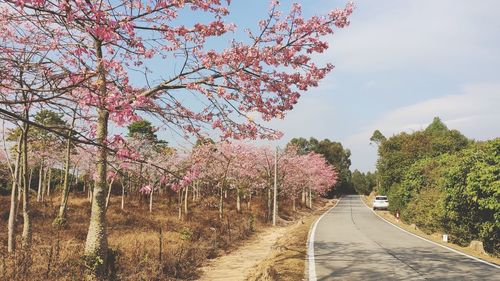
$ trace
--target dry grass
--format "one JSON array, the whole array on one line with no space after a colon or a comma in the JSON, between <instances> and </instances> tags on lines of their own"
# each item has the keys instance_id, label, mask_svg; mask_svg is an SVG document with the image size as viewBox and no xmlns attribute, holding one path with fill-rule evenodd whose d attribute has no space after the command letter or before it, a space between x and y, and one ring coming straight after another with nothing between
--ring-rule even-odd
<instances>
[{"instance_id":1,"label":"dry grass","mask_svg":"<svg viewBox=\"0 0 500 281\"><path fill-rule=\"evenodd\" d=\"M242 213L237 213L234 209L234 198L227 198L225 218L221 221L218 217L217 206L212 206L206 201L190 203L190 216L182 221L177 220L178 210L174 200L168 205L166 198L156 197L153 213L149 213L148 202L129 197L124 211L120 209L119 198L113 198L107 213L109 237L108 241L111 252L110 259L114 261L111 270L112 279L119 280L195 280L199 275L199 269L207 260L222 255L238 246L241 242L247 239L257 230L267 225L264 221L266 205L265 201L253 200L251 210L244 208ZM55 217L58 206L58 198L54 197L51 201L42 203L32 202L33 226L33 246L30 260L19 251L14 255L6 255L7 233L6 227L0 229L0 257L0 280L80 280L85 269L82 257L90 213L90 205L83 194L71 194L68 209L68 227L61 229L52 228L52 221ZM0 223L7 225L9 197L0 197ZM287 204L282 204L283 217L291 220L298 217ZM17 230L19 241L22 230L22 218L20 215Z\"/></svg>"},{"instance_id":2,"label":"dry grass","mask_svg":"<svg viewBox=\"0 0 500 281\"><path fill-rule=\"evenodd\" d=\"M464 247L451 243L446 243L441 240L442 233L435 233L429 234L419 229L413 225L409 225L405 223L400 220L399 221L388 211L376 211L378 215L382 217L393 224L409 232L442 245L449 247L458 251L486 261L500 265L500 258L488 255L488 254L476 251L468 247ZM372 207L373 198L374 196L370 195L370 197L362 196L362 200L370 207Z\"/></svg>"}]
</instances>

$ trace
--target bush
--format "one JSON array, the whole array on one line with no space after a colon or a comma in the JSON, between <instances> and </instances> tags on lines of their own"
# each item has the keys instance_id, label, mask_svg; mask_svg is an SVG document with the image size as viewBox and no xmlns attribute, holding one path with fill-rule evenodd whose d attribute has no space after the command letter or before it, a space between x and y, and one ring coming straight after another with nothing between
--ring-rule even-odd
<instances>
[{"instance_id":1,"label":"bush","mask_svg":"<svg viewBox=\"0 0 500 281\"><path fill-rule=\"evenodd\" d=\"M498 256L500 249L500 239L499 235L500 229L500 138L497 139L483 143L479 143L459 153L458 158L444 175L444 188L446 195L445 201L446 223L446 229L455 236L458 242L465 245L474 239L480 239L484 244L486 250Z\"/></svg>"},{"instance_id":2,"label":"bush","mask_svg":"<svg viewBox=\"0 0 500 281\"><path fill-rule=\"evenodd\" d=\"M429 234L442 231L443 227L444 206L443 202L444 194L439 188L425 188L408 204L405 210L402 214L402 219L413 223L421 229Z\"/></svg>"}]
</instances>

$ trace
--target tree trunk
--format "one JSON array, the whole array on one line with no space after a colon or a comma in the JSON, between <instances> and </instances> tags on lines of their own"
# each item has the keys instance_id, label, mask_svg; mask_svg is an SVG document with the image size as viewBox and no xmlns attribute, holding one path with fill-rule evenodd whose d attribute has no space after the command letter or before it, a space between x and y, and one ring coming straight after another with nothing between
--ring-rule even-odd
<instances>
[{"instance_id":1,"label":"tree trunk","mask_svg":"<svg viewBox=\"0 0 500 281\"><path fill-rule=\"evenodd\" d=\"M47 197L50 197L51 185L52 168L49 168L48 176L47 185Z\"/></svg>"},{"instance_id":2,"label":"tree trunk","mask_svg":"<svg viewBox=\"0 0 500 281\"><path fill-rule=\"evenodd\" d=\"M37 193L37 202L41 202L42 200L42 195L43 177L44 172L43 165L43 157L40 163L39 172L39 177Z\"/></svg>"},{"instance_id":3,"label":"tree trunk","mask_svg":"<svg viewBox=\"0 0 500 281\"><path fill-rule=\"evenodd\" d=\"M74 181L75 181L73 185L76 187L74 188L77 188L79 183L79 172L75 163L74 172Z\"/></svg>"},{"instance_id":4,"label":"tree trunk","mask_svg":"<svg viewBox=\"0 0 500 281\"><path fill-rule=\"evenodd\" d=\"M106 279L107 267L108 246L107 241L107 230L105 214L105 205L107 181L107 141L109 112L103 106L98 110L97 133L97 137L96 141L98 145L97 161L96 165L97 177L94 187L92 198L90 221L84 252L86 262L89 269L86 275L86 280L99 280ZM101 42L96 40L96 55L98 62L97 71L98 69L98 78L97 83L99 86L100 98L103 104L107 94L106 83L106 76L102 56L102 47Z\"/></svg>"},{"instance_id":5,"label":"tree trunk","mask_svg":"<svg viewBox=\"0 0 500 281\"><path fill-rule=\"evenodd\" d=\"M31 216L31 212L29 202L30 191L29 182L29 178L28 169L29 171L28 162L28 138L29 124L24 122L23 136L23 171L24 175L23 198L23 224L22 243L23 249L29 251L31 246L32 239ZM28 119L29 117L28 113L28 109L25 109L25 118Z\"/></svg>"},{"instance_id":6,"label":"tree trunk","mask_svg":"<svg viewBox=\"0 0 500 281\"><path fill-rule=\"evenodd\" d=\"M309 188L309 208L312 209L312 190L313 189Z\"/></svg>"},{"instance_id":7,"label":"tree trunk","mask_svg":"<svg viewBox=\"0 0 500 281\"><path fill-rule=\"evenodd\" d=\"M97 132L97 142L101 147L98 148L97 163L96 167L98 178L95 182L91 197L91 217L84 252L88 263L92 266L92 270L88 274L87 279L94 280L104 279L107 267L107 230L105 216L106 209L105 205L107 185L107 154L106 141L109 113L104 109L100 109L99 114L99 118Z\"/></svg>"},{"instance_id":8,"label":"tree trunk","mask_svg":"<svg viewBox=\"0 0 500 281\"><path fill-rule=\"evenodd\" d=\"M188 210L188 196L189 186L186 186L185 194L184 205L184 212L187 220L187 218L189 213Z\"/></svg>"},{"instance_id":9,"label":"tree trunk","mask_svg":"<svg viewBox=\"0 0 500 281\"><path fill-rule=\"evenodd\" d=\"M46 190L46 184L45 182L47 181L48 169L44 169L43 176L42 186L41 197L41 202L45 202L44 201Z\"/></svg>"},{"instance_id":10,"label":"tree trunk","mask_svg":"<svg viewBox=\"0 0 500 281\"><path fill-rule=\"evenodd\" d=\"M93 187L96 183L94 181L93 185L89 186L88 191L88 199L91 205L92 205L93 197Z\"/></svg>"},{"instance_id":11,"label":"tree trunk","mask_svg":"<svg viewBox=\"0 0 500 281\"><path fill-rule=\"evenodd\" d=\"M272 209L271 192L271 188L268 188L268 195L267 193L268 197L267 204L268 209L267 216L267 221L270 221L272 217Z\"/></svg>"},{"instance_id":12,"label":"tree trunk","mask_svg":"<svg viewBox=\"0 0 500 281\"><path fill-rule=\"evenodd\" d=\"M295 213L296 209L296 199L294 196L292 199L292 204L293 210Z\"/></svg>"},{"instance_id":13,"label":"tree trunk","mask_svg":"<svg viewBox=\"0 0 500 281\"><path fill-rule=\"evenodd\" d=\"M201 199L200 192L201 194L200 188L200 184L201 183L197 182L196 197L196 201L198 201Z\"/></svg>"},{"instance_id":14,"label":"tree trunk","mask_svg":"<svg viewBox=\"0 0 500 281\"><path fill-rule=\"evenodd\" d=\"M138 184L139 186L137 187L141 188L143 185L143 164L141 161L140 165L139 174L139 180Z\"/></svg>"},{"instance_id":15,"label":"tree trunk","mask_svg":"<svg viewBox=\"0 0 500 281\"><path fill-rule=\"evenodd\" d=\"M248 198L247 205L247 209L250 210L251 208L251 202L252 196L252 192L250 191Z\"/></svg>"},{"instance_id":16,"label":"tree trunk","mask_svg":"<svg viewBox=\"0 0 500 281\"><path fill-rule=\"evenodd\" d=\"M112 186L114 182L115 179L113 178L109 184L107 193L105 207L106 211L107 211L109 204L112 190Z\"/></svg>"},{"instance_id":17,"label":"tree trunk","mask_svg":"<svg viewBox=\"0 0 500 281\"><path fill-rule=\"evenodd\" d=\"M302 195L301 193L302 198L301 199L301 203L302 207L306 205L306 196L305 189L303 186L302 191Z\"/></svg>"},{"instance_id":18,"label":"tree trunk","mask_svg":"<svg viewBox=\"0 0 500 281\"><path fill-rule=\"evenodd\" d=\"M240 200L241 202L240 195L240 190L241 189L237 188L236 193L236 202L237 212L240 213L241 213L241 204Z\"/></svg>"},{"instance_id":19,"label":"tree trunk","mask_svg":"<svg viewBox=\"0 0 500 281\"><path fill-rule=\"evenodd\" d=\"M179 190L178 191L178 216L179 220L182 220L182 200L183 190L181 189Z\"/></svg>"},{"instance_id":20,"label":"tree trunk","mask_svg":"<svg viewBox=\"0 0 500 281\"><path fill-rule=\"evenodd\" d=\"M20 207L22 206L22 201L24 186L23 187L24 172L24 168L22 162L22 158L21 158L19 175L18 180L17 186L18 186L17 204L16 208L15 217L16 221L18 220ZM20 151L20 152L22 156L22 147Z\"/></svg>"},{"instance_id":21,"label":"tree trunk","mask_svg":"<svg viewBox=\"0 0 500 281\"><path fill-rule=\"evenodd\" d=\"M274 225L275 227L278 214L278 206L277 195L278 197L277 188L277 160L278 148L276 148L275 153L274 172L274 177L273 196L273 227Z\"/></svg>"},{"instance_id":22,"label":"tree trunk","mask_svg":"<svg viewBox=\"0 0 500 281\"><path fill-rule=\"evenodd\" d=\"M67 203L69 194L70 186L70 181L69 177L71 161L71 145L72 145L70 137L71 137L71 133L69 131L67 135L66 145L65 164L64 177L63 188L61 196L61 201L59 210L58 215L55 219L53 223L54 226L64 226L66 223L66 217ZM74 126L76 115L76 109L75 109L71 126L72 129Z\"/></svg>"},{"instance_id":23,"label":"tree trunk","mask_svg":"<svg viewBox=\"0 0 500 281\"><path fill-rule=\"evenodd\" d=\"M35 169L31 168L28 170L30 171L28 179L28 188L31 189L31 184L34 170Z\"/></svg>"},{"instance_id":24,"label":"tree trunk","mask_svg":"<svg viewBox=\"0 0 500 281\"><path fill-rule=\"evenodd\" d=\"M121 210L124 210L125 194L125 187L124 180L122 180L121 185L122 185L122 189L121 204Z\"/></svg>"},{"instance_id":25,"label":"tree trunk","mask_svg":"<svg viewBox=\"0 0 500 281\"><path fill-rule=\"evenodd\" d=\"M150 198L149 203L149 212L152 213L153 204L153 200L154 188L155 187L151 186Z\"/></svg>"},{"instance_id":26,"label":"tree trunk","mask_svg":"<svg viewBox=\"0 0 500 281\"><path fill-rule=\"evenodd\" d=\"M305 189L304 192L305 196L304 194L305 198L305 207L308 208L309 206L309 194L307 189Z\"/></svg>"},{"instance_id":27,"label":"tree trunk","mask_svg":"<svg viewBox=\"0 0 500 281\"><path fill-rule=\"evenodd\" d=\"M196 198L196 184L194 181L192 185L193 187L192 193L191 197L192 197L191 201L194 202Z\"/></svg>"},{"instance_id":28,"label":"tree trunk","mask_svg":"<svg viewBox=\"0 0 500 281\"><path fill-rule=\"evenodd\" d=\"M219 218L222 219L223 217L223 211L224 197L223 199L224 193L223 186L221 186L220 188L220 192L219 209Z\"/></svg>"},{"instance_id":29,"label":"tree trunk","mask_svg":"<svg viewBox=\"0 0 500 281\"><path fill-rule=\"evenodd\" d=\"M18 179L18 185L19 189L18 196L18 205L16 213L18 216L19 212L19 207L22 206L22 201L24 186L23 181L25 181L24 175L24 171L23 158L22 159L21 157L20 167L20 175ZM22 158L23 153L23 146L20 151L21 151L21 155Z\"/></svg>"},{"instance_id":30,"label":"tree trunk","mask_svg":"<svg viewBox=\"0 0 500 281\"><path fill-rule=\"evenodd\" d=\"M15 219L17 201L16 198L16 193L18 189L18 182L20 166L21 154L22 139L23 138L19 137L17 148L17 155L15 165L12 182L11 199L9 215L8 222L8 252L12 252L15 251L16 246L15 242L16 218Z\"/></svg>"}]
</instances>

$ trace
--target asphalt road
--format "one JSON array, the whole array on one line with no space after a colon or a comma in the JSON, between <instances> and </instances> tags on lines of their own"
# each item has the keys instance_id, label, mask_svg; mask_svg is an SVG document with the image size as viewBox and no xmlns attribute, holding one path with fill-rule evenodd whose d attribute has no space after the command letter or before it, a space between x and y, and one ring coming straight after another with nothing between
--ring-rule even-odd
<instances>
[{"instance_id":1,"label":"asphalt road","mask_svg":"<svg viewBox=\"0 0 500 281\"><path fill-rule=\"evenodd\" d=\"M322 217L316 227L314 238L314 246L315 274L318 280L462 280L500 280L500 269L488 265L451 251L415 237L396 228L383 221L364 205L359 196L344 196L336 207Z\"/></svg>"}]
</instances>

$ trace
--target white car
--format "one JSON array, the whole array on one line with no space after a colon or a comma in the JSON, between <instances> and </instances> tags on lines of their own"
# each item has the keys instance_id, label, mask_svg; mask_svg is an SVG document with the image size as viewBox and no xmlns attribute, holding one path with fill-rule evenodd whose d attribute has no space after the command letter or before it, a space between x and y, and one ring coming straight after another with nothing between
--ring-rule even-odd
<instances>
[{"instance_id":1,"label":"white car","mask_svg":"<svg viewBox=\"0 0 500 281\"><path fill-rule=\"evenodd\" d=\"M373 202L373 210L386 209L388 209L389 203L387 196L376 196Z\"/></svg>"}]
</instances>

